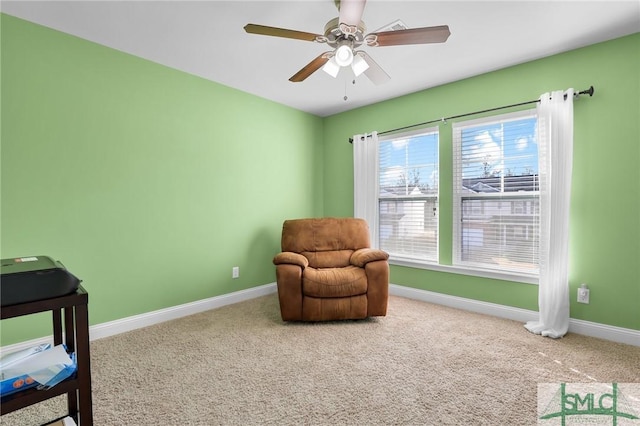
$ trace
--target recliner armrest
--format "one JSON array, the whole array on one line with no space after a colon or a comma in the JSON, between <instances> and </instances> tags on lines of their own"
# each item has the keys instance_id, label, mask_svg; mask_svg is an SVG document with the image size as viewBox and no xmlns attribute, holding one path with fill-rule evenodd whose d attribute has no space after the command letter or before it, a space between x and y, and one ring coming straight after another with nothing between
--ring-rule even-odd
<instances>
[{"instance_id":1,"label":"recliner armrest","mask_svg":"<svg viewBox=\"0 0 640 426\"><path fill-rule=\"evenodd\" d=\"M383 260L388 260L389 256L385 251L378 249L366 248L356 250L352 255L351 254L350 263L355 266L362 267L369 262Z\"/></svg>"},{"instance_id":2,"label":"recliner armrest","mask_svg":"<svg viewBox=\"0 0 640 426\"><path fill-rule=\"evenodd\" d=\"M303 268L303 269L307 267L309 263L308 259L304 256L298 253L292 252L281 252L274 257L273 262L275 265L284 264L290 264L297 265Z\"/></svg>"}]
</instances>

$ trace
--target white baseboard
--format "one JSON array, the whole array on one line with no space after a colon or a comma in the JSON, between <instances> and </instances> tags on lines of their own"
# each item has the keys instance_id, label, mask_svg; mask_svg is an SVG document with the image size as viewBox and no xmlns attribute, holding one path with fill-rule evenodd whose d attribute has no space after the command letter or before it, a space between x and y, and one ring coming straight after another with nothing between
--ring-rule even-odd
<instances>
[{"instance_id":1,"label":"white baseboard","mask_svg":"<svg viewBox=\"0 0 640 426\"><path fill-rule=\"evenodd\" d=\"M569 331L575 333L599 338L616 342L623 343L640 347L640 331L636 330L619 327L570 318Z\"/></svg>"},{"instance_id":2,"label":"white baseboard","mask_svg":"<svg viewBox=\"0 0 640 426\"><path fill-rule=\"evenodd\" d=\"M507 319L523 322L530 321L538 319L538 312L534 311L481 301L455 296L392 284L390 286L390 294L408 298L427 302L478 313L485 314Z\"/></svg>"},{"instance_id":3,"label":"white baseboard","mask_svg":"<svg viewBox=\"0 0 640 426\"><path fill-rule=\"evenodd\" d=\"M272 283L256 287L189 303L175 306L100 324L90 327L90 340L98 339L118 334L140 328L179 318L255 298L272 293L276 291L276 284Z\"/></svg>"},{"instance_id":4,"label":"white baseboard","mask_svg":"<svg viewBox=\"0 0 640 426\"><path fill-rule=\"evenodd\" d=\"M171 307L90 326L89 331L90 340L94 340L115 335L129 331L190 315L255 298L276 292L276 283L268 284L219 296ZM52 335L6 346L0 348L1 353L8 353L28 348L43 343L52 343Z\"/></svg>"},{"instance_id":5,"label":"white baseboard","mask_svg":"<svg viewBox=\"0 0 640 426\"><path fill-rule=\"evenodd\" d=\"M454 296L392 284L390 284L390 294L442 305L460 309L517 321L524 323L530 321L539 319L538 312L529 310ZM571 318L569 324L569 332L636 346L640 346L640 331Z\"/></svg>"},{"instance_id":6,"label":"white baseboard","mask_svg":"<svg viewBox=\"0 0 640 426\"><path fill-rule=\"evenodd\" d=\"M278 290L275 283L271 283L260 286L223 295L116 320L91 326L89 330L90 340L94 340L115 335L129 331L190 315L274 293ZM517 321L524 322L538 319L538 312L534 311L460 297L397 285L390 284L390 294L479 313ZM640 347L640 331L575 319L570 319L569 331L575 333ZM52 343L52 336L40 338L5 346L0 349L0 353L8 353L34 346L43 343Z\"/></svg>"}]
</instances>

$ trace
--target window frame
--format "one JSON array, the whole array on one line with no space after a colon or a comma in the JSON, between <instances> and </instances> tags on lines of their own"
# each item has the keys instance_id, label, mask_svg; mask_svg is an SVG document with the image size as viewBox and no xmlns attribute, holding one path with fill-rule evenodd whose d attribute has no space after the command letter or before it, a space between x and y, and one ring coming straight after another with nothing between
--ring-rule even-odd
<instances>
[{"instance_id":1,"label":"window frame","mask_svg":"<svg viewBox=\"0 0 640 426\"><path fill-rule=\"evenodd\" d=\"M399 253L389 252L389 262L392 264L407 264L416 265L419 267L431 267L439 264L440 238L440 221L439 214L440 210L439 206L440 198L440 128L437 126L433 126L378 137L378 152L382 143L430 135L435 135L436 139L435 153L437 157L435 161L437 180L437 191L419 196L414 196L410 195L390 197L381 197L380 179L381 180L380 154L377 160L376 183L378 187L376 191L377 220L377 229L374 230L378 239L379 245L383 250L381 233L383 220L382 221L381 203L395 201L403 202L408 201L427 201L432 200L434 205L433 210L436 217L434 254L432 259L426 258L422 259L408 255L405 256Z\"/></svg>"},{"instance_id":2,"label":"window frame","mask_svg":"<svg viewBox=\"0 0 640 426\"><path fill-rule=\"evenodd\" d=\"M528 109L519 111L488 116L477 119L457 122L452 125L451 133L452 139L452 237L451 245L452 253L451 261L454 268L472 271L477 271L477 275L507 279L515 281L537 284L539 276L539 267L531 272L509 268L491 267L484 263L462 260L462 238L464 233L462 220L465 208L462 203L464 199L470 200L475 199L482 201L481 205L484 209L484 201L493 199L514 203L520 202L525 210L533 209L533 200L540 200L540 190L521 192L479 193L471 195L464 193L461 183L462 175L462 161L460 152L462 141L461 134L464 129L497 123L520 120L530 118L536 118L536 134L537 132L537 113L535 109ZM532 250L539 250L533 243ZM516 206L512 204L511 209ZM531 212L535 214L535 210Z\"/></svg>"}]
</instances>

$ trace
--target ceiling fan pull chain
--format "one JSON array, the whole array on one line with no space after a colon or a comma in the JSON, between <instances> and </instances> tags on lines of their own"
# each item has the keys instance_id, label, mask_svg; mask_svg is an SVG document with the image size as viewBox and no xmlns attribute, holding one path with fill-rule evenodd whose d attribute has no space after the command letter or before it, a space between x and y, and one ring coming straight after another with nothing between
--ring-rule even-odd
<instances>
[{"instance_id":1,"label":"ceiling fan pull chain","mask_svg":"<svg viewBox=\"0 0 640 426\"><path fill-rule=\"evenodd\" d=\"M347 81L345 78L344 85L344 101L347 101L348 100L347 91Z\"/></svg>"}]
</instances>

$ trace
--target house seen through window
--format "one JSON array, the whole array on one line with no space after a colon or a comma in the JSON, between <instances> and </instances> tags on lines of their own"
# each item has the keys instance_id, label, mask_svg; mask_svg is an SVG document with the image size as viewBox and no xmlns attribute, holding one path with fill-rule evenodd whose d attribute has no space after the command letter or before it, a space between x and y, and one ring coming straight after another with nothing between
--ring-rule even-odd
<instances>
[{"instance_id":1,"label":"house seen through window","mask_svg":"<svg viewBox=\"0 0 640 426\"><path fill-rule=\"evenodd\" d=\"M402 135L387 139L380 138L379 147L379 165L378 169L379 185L378 207L379 221L378 235L381 248L389 253L393 258L432 262L437 262L438 256L438 131L436 127L415 133Z\"/></svg>"}]
</instances>

